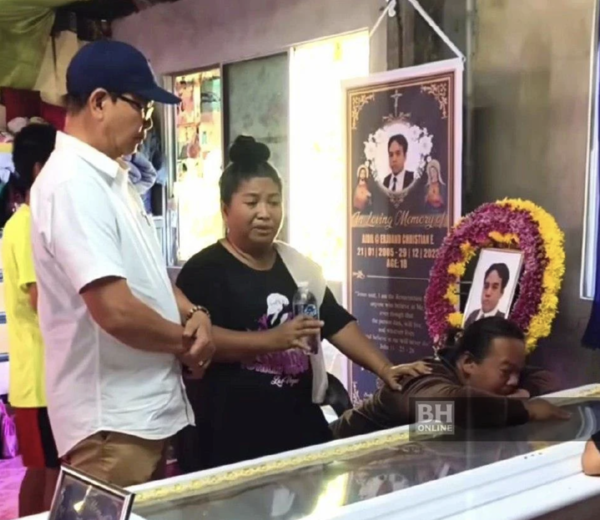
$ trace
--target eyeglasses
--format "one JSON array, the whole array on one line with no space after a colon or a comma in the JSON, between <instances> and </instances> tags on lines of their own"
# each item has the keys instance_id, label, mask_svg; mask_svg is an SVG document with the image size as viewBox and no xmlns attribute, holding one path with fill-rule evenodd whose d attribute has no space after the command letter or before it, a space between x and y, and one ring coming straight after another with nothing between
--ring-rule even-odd
<instances>
[{"instance_id":1,"label":"eyeglasses","mask_svg":"<svg viewBox=\"0 0 600 520\"><path fill-rule=\"evenodd\" d=\"M153 102L147 103L149 104L144 104L135 100L122 95L116 95L117 98L127 103L131 106L137 109L142 114L142 118L146 121L150 121L152 117L154 110L155 106Z\"/></svg>"}]
</instances>

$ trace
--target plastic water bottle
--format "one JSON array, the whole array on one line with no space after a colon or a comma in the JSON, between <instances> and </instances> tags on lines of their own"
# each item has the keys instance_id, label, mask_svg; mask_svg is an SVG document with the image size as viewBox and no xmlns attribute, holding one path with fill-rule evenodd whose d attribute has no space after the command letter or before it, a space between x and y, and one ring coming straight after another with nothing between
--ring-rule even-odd
<instances>
[{"instance_id":1,"label":"plastic water bottle","mask_svg":"<svg viewBox=\"0 0 600 520\"><path fill-rule=\"evenodd\" d=\"M319 321L319 309L316 297L308 288L308 282L300 282L298 285L298 289L295 294L293 300L293 313L295 317L305 315ZM310 348L310 354L316 354L319 352L320 338L320 333L314 336L303 338Z\"/></svg>"}]
</instances>

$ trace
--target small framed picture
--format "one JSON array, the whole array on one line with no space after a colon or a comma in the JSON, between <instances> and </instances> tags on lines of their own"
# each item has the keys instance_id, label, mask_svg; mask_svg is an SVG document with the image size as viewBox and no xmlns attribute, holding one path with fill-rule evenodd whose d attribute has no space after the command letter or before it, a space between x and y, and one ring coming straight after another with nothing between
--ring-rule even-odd
<instances>
[{"instance_id":1,"label":"small framed picture","mask_svg":"<svg viewBox=\"0 0 600 520\"><path fill-rule=\"evenodd\" d=\"M49 515L49 520L90 520L94 519L109 520L125 520L129 519L135 495L128 491L98 480L84 473L67 466L62 466Z\"/></svg>"},{"instance_id":2,"label":"small framed picture","mask_svg":"<svg viewBox=\"0 0 600 520\"><path fill-rule=\"evenodd\" d=\"M482 249L478 261L464 314L463 328L466 328L474 322L484 317L497 316L508 317L522 268L523 256L520 251L499 249Z\"/></svg>"}]
</instances>

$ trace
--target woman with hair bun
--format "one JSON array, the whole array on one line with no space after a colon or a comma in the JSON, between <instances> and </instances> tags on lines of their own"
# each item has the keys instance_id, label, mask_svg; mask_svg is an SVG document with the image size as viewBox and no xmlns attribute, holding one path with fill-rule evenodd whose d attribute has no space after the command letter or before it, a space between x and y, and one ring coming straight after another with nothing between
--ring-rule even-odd
<instances>
[{"instance_id":1,"label":"woman with hair bun","mask_svg":"<svg viewBox=\"0 0 600 520\"><path fill-rule=\"evenodd\" d=\"M270 152L267 146L242 135L236 139L229 152L230 163L225 169L220 180L222 212L227 228L226 237L193 256L182 269L176 284L188 298L207 308L212 317L214 341L217 349L212 366L201 381L187 381L187 389L196 415L196 428L184 433L187 443L180 464L185 472L214 467L295 449L332 440L331 432L320 408L327 388L327 378L322 351L313 356L306 352L304 338L319 334L356 363L379 376L392 391L399 390L397 380L406 373L427 372L428 368L421 363L394 367L361 332L354 318L336 302L316 264L291 247L276 240L283 218L281 177L269 162ZM320 305L320 321L306 317L293 317L291 303L300 282L307 282Z\"/></svg>"},{"instance_id":2,"label":"woman with hair bun","mask_svg":"<svg viewBox=\"0 0 600 520\"><path fill-rule=\"evenodd\" d=\"M541 399L529 401L527 399L557 391L558 387L555 377L547 371L525 366L526 354L525 336L517 325L502 317L489 317L474 322L464 330L456 329L449 334L446 347L438 352L436 357L424 360L432 367L432 373L413 376L407 376L401 380L402 391L393 393L383 388L358 408L348 411L331 426L336 438L343 438L415 423L414 399L453 399L456 426L466 428L486 428L511 426L528 422L569 418L568 412Z\"/></svg>"}]
</instances>

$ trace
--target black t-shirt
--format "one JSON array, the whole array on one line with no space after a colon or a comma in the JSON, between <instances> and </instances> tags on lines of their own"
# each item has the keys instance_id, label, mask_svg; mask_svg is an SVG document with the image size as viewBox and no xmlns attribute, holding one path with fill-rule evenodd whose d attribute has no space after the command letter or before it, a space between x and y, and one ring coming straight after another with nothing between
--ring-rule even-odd
<instances>
[{"instance_id":1,"label":"black t-shirt","mask_svg":"<svg viewBox=\"0 0 600 520\"><path fill-rule=\"evenodd\" d=\"M182 269L177 280L177 285L194 304L205 306L211 313L213 324L221 327L239 331L264 330L264 325L260 322L265 316L269 316L269 328L279 325L284 314L291 311L291 301L298 287L278 254L272 269L264 271L254 270L234 257L221 243L215 243L193 256ZM320 318L325 322L322 332L323 338L330 338L354 319L335 299L331 292L327 287L320 310ZM283 299L271 297L281 294L287 302L281 312L275 312L278 304ZM270 296L273 306L271 314L268 313Z\"/></svg>"},{"instance_id":2,"label":"black t-shirt","mask_svg":"<svg viewBox=\"0 0 600 520\"><path fill-rule=\"evenodd\" d=\"M298 448L330 440L330 433L322 413L312 402L312 375L308 356L297 349L260 355L256 359L243 363L214 363L200 382L187 382L188 392L196 415L197 429L204 445L209 444L201 466L193 469L201 469ZM213 325L236 331L259 331L274 328L292 318L292 302L297 286L279 255L270 271L257 271L239 261L221 244L217 243L196 254L184 266L176 283L192 303L206 307L211 314ZM324 323L321 336L327 340L355 319L338 304L330 290L326 289L320 312L320 318ZM244 439L241 445L239 437L242 430Z\"/></svg>"},{"instance_id":3,"label":"black t-shirt","mask_svg":"<svg viewBox=\"0 0 600 520\"><path fill-rule=\"evenodd\" d=\"M266 271L257 271L239 261L219 242L193 256L183 268L177 280L177 285L193 304L205 306L211 314L213 325L236 331L259 331L274 328L292 318L292 302L297 286L279 255L271 269ZM259 357L256 362L242 367L282 375L296 375L306 372L309 366L307 355L300 352L284 352ZM324 323L322 338L329 339L354 319L335 299L331 292L327 287L320 310L320 318Z\"/></svg>"}]
</instances>

